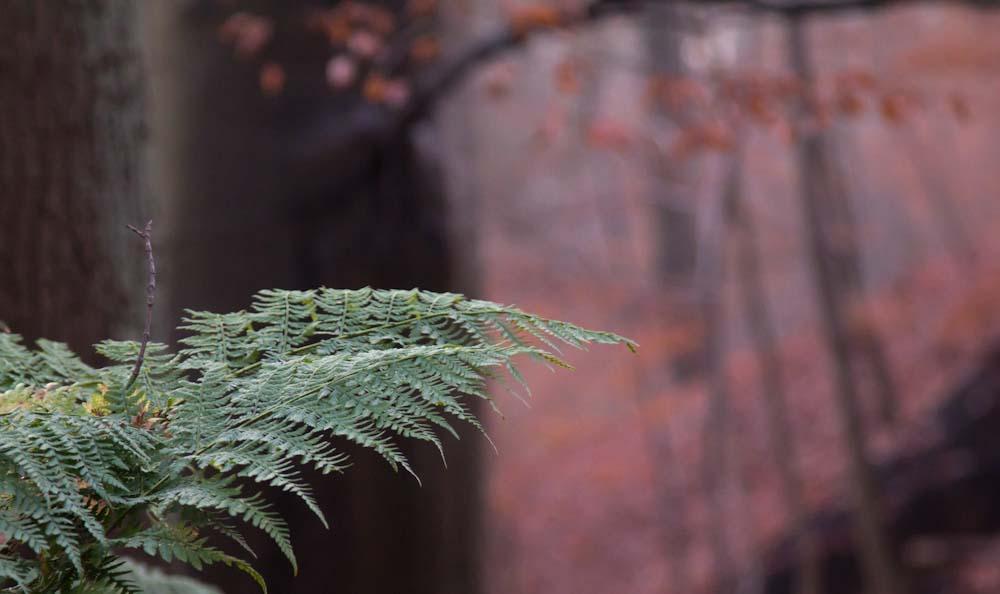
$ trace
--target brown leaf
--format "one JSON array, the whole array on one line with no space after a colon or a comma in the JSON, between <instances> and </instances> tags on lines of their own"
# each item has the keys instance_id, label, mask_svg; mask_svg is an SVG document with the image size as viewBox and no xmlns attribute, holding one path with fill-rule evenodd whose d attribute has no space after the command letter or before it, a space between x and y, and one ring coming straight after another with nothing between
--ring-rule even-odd
<instances>
[{"instance_id":1,"label":"brown leaf","mask_svg":"<svg viewBox=\"0 0 1000 594\"><path fill-rule=\"evenodd\" d=\"M272 95L276 95L281 93L285 85L286 79L286 75L282 66L274 62L267 62L261 66L259 77L259 82L261 89L265 94Z\"/></svg>"},{"instance_id":2,"label":"brown leaf","mask_svg":"<svg viewBox=\"0 0 1000 594\"><path fill-rule=\"evenodd\" d=\"M836 101L837 111L842 114L848 116L854 116L860 114L864 109L864 103L856 92L849 90L843 90L837 94Z\"/></svg>"},{"instance_id":3,"label":"brown leaf","mask_svg":"<svg viewBox=\"0 0 1000 594\"><path fill-rule=\"evenodd\" d=\"M440 52L440 44L435 38L429 35L425 35L416 38L413 42L410 48L410 57L415 63L422 64L429 62L437 58Z\"/></svg>"},{"instance_id":4,"label":"brown leaf","mask_svg":"<svg viewBox=\"0 0 1000 594\"><path fill-rule=\"evenodd\" d=\"M382 103L386 100L387 84L387 80L381 75L376 73L368 76L364 83L362 90L363 97L373 103Z\"/></svg>"},{"instance_id":5,"label":"brown leaf","mask_svg":"<svg viewBox=\"0 0 1000 594\"><path fill-rule=\"evenodd\" d=\"M553 28L562 24L563 16L560 11L552 7L539 4L530 4L511 8L508 17L511 29L517 34L521 35L537 29Z\"/></svg>"}]
</instances>

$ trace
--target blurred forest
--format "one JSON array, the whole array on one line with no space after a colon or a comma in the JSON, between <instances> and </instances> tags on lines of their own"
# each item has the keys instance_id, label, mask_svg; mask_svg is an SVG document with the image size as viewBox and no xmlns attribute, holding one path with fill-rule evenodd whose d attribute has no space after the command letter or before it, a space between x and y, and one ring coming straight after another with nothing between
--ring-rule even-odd
<instances>
[{"instance_id":1,"label":"blurred forest","mask_svg":"<svg viewBox=\"0 0 1000 594\"><path fill-rule=\"evenodd\" d=\"M423 487L362 451L344 476L311 477L332 524L328 532L289 494L276 494L300 553L298 577L262 539L254 543L272 592L487 594L514 593L968 594L1000 591L1000 194L1000 8L993 1L818 0L176 0L168 2L0 0L0 319L21 335L62 340L81 352L101 338L138 338L143 322L144 253L124 227L152 218L160 277L153 339L170 342L185 308L235 311L260 287L415 287L468 293L630 336L640 352L585 359L568 380L534 372L531 401L506 398L488 428L499 455L473 431L451 450L445 469L433 447L409 449ZM205 577L231 594L251 588L245 577L214 569Z\"/></svg>"}]
</instances>

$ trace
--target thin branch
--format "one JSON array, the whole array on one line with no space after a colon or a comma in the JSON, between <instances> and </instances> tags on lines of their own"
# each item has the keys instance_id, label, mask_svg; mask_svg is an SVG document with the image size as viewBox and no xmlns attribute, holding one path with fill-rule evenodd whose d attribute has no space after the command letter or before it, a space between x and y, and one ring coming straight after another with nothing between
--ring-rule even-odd
<instances>
[{"instance_id":1,"label":"thin branch","mask_svg":"<svg viewBox=\"0 0 1000 594\"><path fill-rule=\"evenodd\" d=\"M137 379L144 361L145 355L150 338L156 285L156 272L151 237L153 221L149 220L143 231L131 225L126 226L144 241L148 267L148 282L146 288L146 313L145 326L139 351L130 377L124 388L125 394Z\"/></svg>"}]
</instances>

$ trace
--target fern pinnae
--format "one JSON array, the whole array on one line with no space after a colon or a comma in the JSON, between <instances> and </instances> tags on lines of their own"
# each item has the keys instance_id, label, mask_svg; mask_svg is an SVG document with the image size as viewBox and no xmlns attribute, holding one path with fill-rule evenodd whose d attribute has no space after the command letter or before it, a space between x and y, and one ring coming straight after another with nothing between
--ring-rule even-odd
<instances>
[{"instance_id":1,"label":"fern pinnae","mask_svg":"<svg viewBox=\"0 0 1000 594\"><path fill-rule=\"evenodd\" d=\"M61 344L40 342L37 349L26 348L15 335L0 332L0 531L30 554L49 559L46 571L13 575L20 565L0 563L0 586L23 583L29 588L97 587L102 583L126 592L113 575L111 547L128 545L161 557L180 559L195 566L223 562L246 571L264 588L263 581L246 562L209 547L194 527L217 531L245 545L240 535L218 519L221 515L261 528L296 567L288 527L258 494L246 495L242 489L264 484L293 493L326 525L325 516L296 465L308 465L324 473L344 471L350 461L330 443L342 438L378 453L393 467L416 475L398 444L399 439L425 441L437 448L446 464L441 434L457 435L455 420L475 426L496 447L469 406L469 398L484 399L497 410L487 388L505 370L518 386L529 389L514 360L524 355L553 366L566 366L557 348L562 342L581 349L591 342L630 342L610 334L587 331L507 307L454 294L364 289L355 290L261 291L248 311L223 314L188 311L181 351L173 355L162 345L149 343L134 386L130 377L141 343L105 341L97 351L112 362L104 368L89 368Z\"/></svg>"}]
</instances>

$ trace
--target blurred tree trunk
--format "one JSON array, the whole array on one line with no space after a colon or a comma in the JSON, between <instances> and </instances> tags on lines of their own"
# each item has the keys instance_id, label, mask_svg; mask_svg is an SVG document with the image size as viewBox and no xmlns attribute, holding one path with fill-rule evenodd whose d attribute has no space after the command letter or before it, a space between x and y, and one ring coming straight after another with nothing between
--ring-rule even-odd
<instances>
[{"instance_id":1,"label":"blurred tree trunk","mask_svg":"<svg viewBox=\"0 0 1000 594\"><path fill-rule=\"evenodd\" d=\"M735 520L727 514L727 502L731 496L737 466L728 454L727 447L732 436L732 415L726 367L726 308L724 296L728 235L724 226L725 219L724 210L734 180L728 175L724 189L704 210L700 226L698 285L702 320L704 325L703 346L706 385L708 394L707 407L702 434L703 443L702 480L704 491L709 498L709 536L716 578L716 590L723 593L734 592L736 584L735 558L729 536L729 526Z\"/></svg>"},{"instance_id":2,"label":"blurred tree trunk","mask_svg":"<svg viewBox=\"0 0 1000 594\"><path fill-rule=\"evenodd\" d=\"M938 164L932 164L926 157L926 151L922 147L934 145L923 142L917 122L896 124L901 151L920 181L922 192L945 243L950 251L955 262L960 268L974 264L978 258L977 247L962 216L960 205L951 198L952 190L946 176L942 173ZM940 149L936 146L932 149L936 152Z\"/></svg>"},{"instance_id":3,"label":"blurred tree trunk","mask_svg":"<svg viewBox=\"0 0 1000 594\"><path fill-rule=\"evenodd\" d=\"M0 28L0 106L0 276L0 319L29 339L44 337L65 342L92 360L90 345L106 337L138 338L122 332L141 325L140 312L134 308L142 296L142 249L125 227L125 223L142 224L140 150L143 143L143 87L141 61L134 34L135 3L127 0L48 2L13 0L5 2Z\"/></svg>"},{"instance_id":4,"label":"blurred tree trunk","mask_svg":"<svg viewBox=\"0 0 1000 594\"><path fill-rule=\"evenodd\" d=\"M678 592L690 592L693 582L688 561L690 542L686 514L687 504L684 487L673 467L676 459L668 424L658 428L644 423L644 440L650 450L650 458L659 464L653 469L665 556L669 569L671 581ZM677 185L662 174L655 177L652 198L657 221L659 242L657 271L663 283L684 287L691 284L694 267L695 238L693 218L688 208L679 203ZM677 9L671 6L650 7L644 22L644 32L650 63L649 71L654 76L675 77L680 75L683 69L680 47L682 33L675 18ZM660 172L664 166L661 153L655 149L650 157L652 171ZM658 117L667 118L671 116L663 108L656 111ZM678 361L663 361L677 368Z\"/></svg>"},{"instance_id":5,"label":"blurred tree trunk","mask_svg":"<svg viewBox=\"0 0 1000 594\"><path fill-rule=\"evenodd\" d=\"M671 170L664 173L665 161L662 154L657 149L652 156L651 169L662 176L661 182L655 186L653 202L659 227L658 270L664 282L682 287L689 287L694 280L696 254L696 236L694 216L689 205L682 199L687 192L692 172L691 160L673 160L670 164ZM685 74L685 68L681 48L684 32L681 24L684 7L665 5L649 7L645 22L645 32L650 60L650 74L669 85L674 84ZM654 113L660 118L671 121L674 125L681 123L686 114L674 113L659 100Z\"/></svg>"},{"instance_id":6,"label":"blurred tree trunk","mask_svg":"<svg viewBox=\"0 0 1000 594\"><path fill-rule=\"evenodd\" d=\"M150 22L158 48L154 60L165 73L157 85L161 102L155 117L167 143L158 166L171 198L169 224L170 241L163 253L165 276L172 270L184 279L173 284L169 301L174 316L184 308L227 310L246 308L252 291L267 287L419 287L432 290L469 289L455 274L440 180L433 163L424 157L407 134L386 148L365 135L365 127L378 113L354 94L331 94L323 73L329 50L326 39L293 34L275 38L266 56L284 67L288 80L281 94L269 97L258 89L260 60L240 61L217 41L216 28L227 15L207 2L191 5L157 3ZM462 442L446 443L447 472L434 448L405 447L424 487L408 476L396 474L377 456L350 448L354 464L343 476L308 476L332 526L327 532L299 502L283 493L271 494L290 524L301 573L295 578L279 553L262 539L253 542L270 589L285 594L339 591L360 594L474 594L479 591L479 433L464 430ZM213 568L210 579L232 593L250 587L241 575ZM277 19L289 19L306 5L300 1L266 4Z\"/></svg>"},{"instance_id":7,"label":"blurred tree trunk","mask_svg":"<svg viewBox=\"0 0 1000 594\"><path fill-rule=\"evenodd\" d=\"M777 337L772 323L761 266L756 224L750 204L745 200L742 191L736 191L732 201L732 211L737 240L737 246L740 298L761 377L760 385L767 415L767 431L782 486L782 496L791 520L793 534L801 560L796 591L800 594L818 594L822 591L820 558L816 535L808 524L808 511L804 497L796 444L793 437Z\"/></svg>"},{"instance_id":8,"label":"blurred tree trunk","mask_svg":"<svg viewBox=\"0 0 1000 594\"><path fill-rule=\"evenodd\" d=\"M832 272L837 278L836 282L844 291L855 314L849 329L853 366L867 369L871 376L875 392L879 419L886 424L893 423L898 415L898 393L881 338L864 314L863 295L865 284L862 271L859 232L852 206L844 169L837 159L837 152L841 145L837 143L832 131L817 134L817 155L814 165L817 180L821 180L825 187L826 199L819 205L830 252ZM813 76L804 62L803 80L811 80Z\"/></svg>"},{"instance_id":9,"label":"blurred tree trunk","mask_svg":"<svg viewBox=\"0 0 1000 594\"><path fill-rule=\"evenodd\" d=\"M844 150L844 143L837 133L837 125L816 133L816 157L813 164L819 179L823 180L825 199L817 206L827 239L831 273L846 296L846 307L851 313L848 318L851 365L869 374L879 420L886 425L893 423L898 415L898 392L884 345L876 329L867 318L864 305L865 278L862 261L860 229L840 152ZM805 83L806 102L816 101L811 86L814 78L811 64L807 55L793 64L798 78ZM804 41L800 50L808 53L809 49Z\"/></svg>"},{"instance_id":10,"label":"blurred tree trunk","mask_svg":"<svg viewBox=\"0 0 1000 594\"><path fill-rule=\"evenodd\" d=\"M828 346L833 366L834 393L849 459L849 474L857 511L856 528L863 569L870 592L874 594L900 594L904 591L884 524L879 492L868 452L862 410L851 366L850 337L846 318L844 277L839 273L830 244L829 229L824 226L824 202L830 199L830 182L824 162L826 156L820 135L816 132L800 131L797 153L804 233L818 298L823 333ZM804 25L801 15L791 17L788 33L788 52L797 76L808 83L811 79ZM803 118L806 114L799 112L798 117Z\"/></svg>"}]
</instances>

